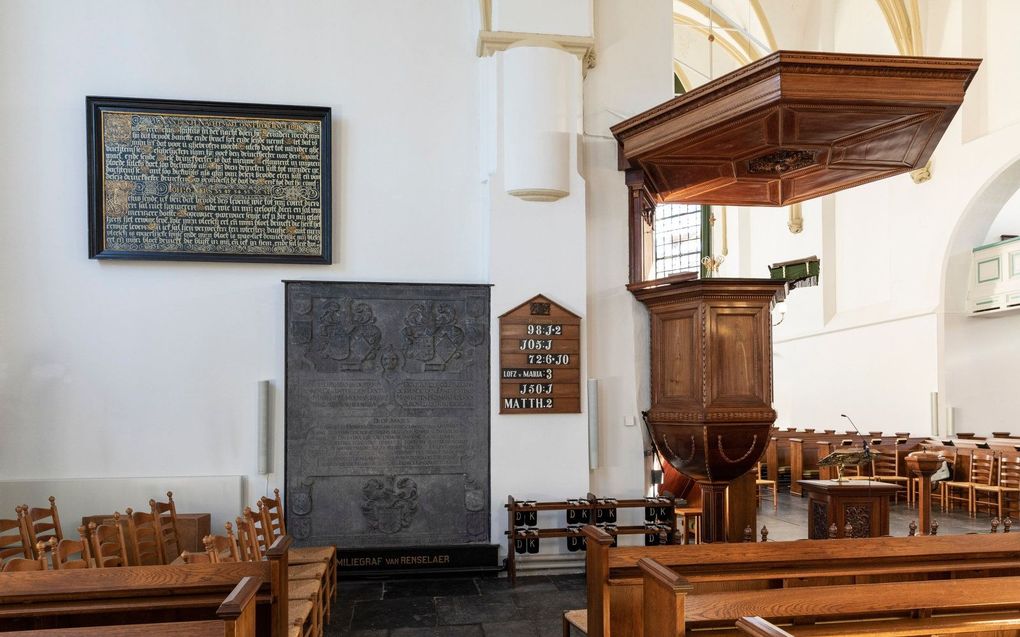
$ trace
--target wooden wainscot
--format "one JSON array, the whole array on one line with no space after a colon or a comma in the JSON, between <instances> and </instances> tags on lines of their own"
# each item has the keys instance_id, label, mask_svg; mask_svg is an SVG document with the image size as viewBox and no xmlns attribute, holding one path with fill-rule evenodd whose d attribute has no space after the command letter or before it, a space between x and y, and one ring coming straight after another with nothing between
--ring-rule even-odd
<instances>
[{"instance_id":1,"label":"wooden wainscot","mask_svg":"<svg viewBox=\"0 0 1020 637\"><path fill-rule=\"evenodd\" d=\"M7 573L0 574L0 631L56 629L69 629L68 634L78 635L86 627L117 625L161 624L160 629L145 634L159 634L168 622L201 622L223 619L217 612L235 610L242 616L237 595L225 600L246 577L258 583L250 620L256 637L286 637L288 625L288 565L287 552L291 542L290 536L281 536L270 546L266 561L207 564L197 564ZM248 622L248 614L242 620Z\"/></svg>"},{"instance_id":2,"label":"wooden wainscot","mask_svg":"<svg viewBox=\"0 0 1020 637\"><path fill-rule=\"evenodd\" d=\"M612 538L596 527L586 526L582 530L587 540L587 614L570 616L575 625L586 625L588 637L656 637L643 629L646 576L638 564L645 557L672 571L686 581L673 580L659 569L654 578L669 585L674 593L686 595L685 622L692 622L691 602L710 594L746 594L748 600L773 589L796 589L815 586L819 599L826 600L830 587L854 587L861 584L904 582L907 588L931 579L933 587L951 580L984 577L1007 578L1020 577L1020 562L1015 558L1020 547L1020 533L990 535L899 537L681 546L631 547L612 547ZM745 610L723 623L731 628L741 615L769 615ZM931 600L951 600L943 593L931 592ZM707 607L699 601L697 608Z\"/></svg>"},{"instance_id":3,"label":"wooden wainscot","mask_svg":"<svg viewBox=\"0 0 1020 637\"><path fill-rule=\"evenodd\" d=\"M542 295L537 295L499 316L500 350L500 414L580 413L580 327L581 317Z\"/></svg>"}]
</instances>

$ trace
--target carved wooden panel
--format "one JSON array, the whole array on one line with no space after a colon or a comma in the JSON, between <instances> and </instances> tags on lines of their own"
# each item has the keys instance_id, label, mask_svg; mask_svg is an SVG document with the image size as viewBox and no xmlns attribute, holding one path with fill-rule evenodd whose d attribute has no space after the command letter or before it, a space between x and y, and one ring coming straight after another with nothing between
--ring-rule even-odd
<instances>
[{"instance_id":1,"label":"carved wooden panel","mask_svg":"<svg viewBox=\"0 0 1020 637\"><path fill-rule=\"evenodd\" d=\"M621 146L621 168L643 172L647 178L644 186L657 201L729 205L776 206L798 202L919 168L928 160L959 107L981 60L779 51L611 128Z\"/></svg>"},{"instance_id":2,"label":"carved wooden panel","mask_svg":"<svg viewBox=\"0 0 1020 637\"><path fill-rule=\"evenodd\" d=\"M763 356L763 344L764 331L762 308L714 308L709 309L709 333L712 340L711 394L708 405L744 405L768 407L771 402L771 395L765 395L768 374Z\"/></svg>"},{"instance_id":3,"label":"carved wooden panel","mask_svg":"<svg viewBox=\"0 0 1020 637\"><path fill-rule=\"evenodd\" d=\"M654 315L652 320L653 342L661 343L662 349L661 356L656 356L656 369L652 374L661 381L653 384L653 403L660 404L667 403L677 408L696 408L701 406L701 363L699 331L701 324L697 306L675 310L659 315Z\"/></svg>"}]
</instances>

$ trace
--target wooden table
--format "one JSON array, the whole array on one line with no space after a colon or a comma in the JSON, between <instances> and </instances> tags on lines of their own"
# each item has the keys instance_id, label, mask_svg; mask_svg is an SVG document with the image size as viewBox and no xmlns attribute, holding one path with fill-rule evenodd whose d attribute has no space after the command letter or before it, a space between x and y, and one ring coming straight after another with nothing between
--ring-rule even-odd
<instances>
[{"instance_id":1,"label":"wooden table","mask_svg":"<svg viewBox=\"0 0 1020 637\"><path fill-rule=\"evenodd\" d=\"M810 539L829 539L829 526L836 524L836 538L845 537L844 528L848 521L853 528L852 537L877 537L889 535L889 498L903 487L894 484L864 480L852 480L839 483L833 480L800 480L800 486L808 495L808 526Z\"/></svg>"}]
</instances>

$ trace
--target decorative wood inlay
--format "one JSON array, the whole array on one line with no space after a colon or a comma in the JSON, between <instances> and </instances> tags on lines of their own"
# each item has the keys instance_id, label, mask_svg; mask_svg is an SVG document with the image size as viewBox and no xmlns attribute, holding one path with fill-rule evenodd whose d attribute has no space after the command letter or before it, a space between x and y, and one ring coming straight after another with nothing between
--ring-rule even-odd
<instances>
[{"instance_id":1,"label":"decorative wood inlay","mask_svg":"<svg viewBox=\"0 0 1020 637\"><path fill-rule=\"evenodd\" d=\"M811 521L813 532L811 535L814 538L824 538L828 536L828 515L827 506L824 502L818 501L811 501Z\"/></svg>"},{"instance_id":2,"label":"decorative wood inlay","mask_svg":"<svg viewBox=\"0 0 1020 637\"><path fill-rule=\"evenodd\" d=\"M781 149L748 161L748 174L763 174L778 175L809 166L815 163L813 151L805 150L795 150Z\"/></svg>"},{"instance_id":3,"label":"decorative wood inlay","mask_svg":"<svg viewBox=\"0 0 1020 637\"><path fill-rule=\"evenodd\" d=\"M852 537L858 538L871 536L872 516L872 507L868 504L846 504L844 510L844 518L846 521L846 525L852 528Z\"/></svg>"},{"instance_id":4,"label":"decorative wood inlay","mask_svg":"<svg viewBox=\"0 0 1020 637\"><path fill-rule=\"evenodd\" d=\"M726 453L723 444L723 436L718 434L717 441L718 451L723 460L732 464L736 464L746 459L755 449L758 440L758 436L754 434L752 442L745 453L736 459L731 459Z\"/></svg>"}]
</instances>

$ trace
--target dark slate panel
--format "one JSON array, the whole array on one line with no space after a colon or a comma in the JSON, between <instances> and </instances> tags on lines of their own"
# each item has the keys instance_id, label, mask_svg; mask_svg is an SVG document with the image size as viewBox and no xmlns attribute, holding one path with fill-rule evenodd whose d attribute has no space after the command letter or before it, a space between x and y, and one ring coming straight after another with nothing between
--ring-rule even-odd
<instances>
[{"instance_id":1,"label":"dark slate panel","mask_svg":"<svg viewBox=\"0 0 1020 637\"><path fill-rule=\"evenodd\" d=\"M489 447L489 286L480 285L397 284L316 282L294 281L286 284L286 502L288 530L299 546L335 544L341 547L404 547L487 542L490 534Z\"/></svg>"}]
</instances>

